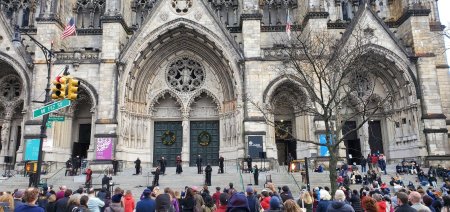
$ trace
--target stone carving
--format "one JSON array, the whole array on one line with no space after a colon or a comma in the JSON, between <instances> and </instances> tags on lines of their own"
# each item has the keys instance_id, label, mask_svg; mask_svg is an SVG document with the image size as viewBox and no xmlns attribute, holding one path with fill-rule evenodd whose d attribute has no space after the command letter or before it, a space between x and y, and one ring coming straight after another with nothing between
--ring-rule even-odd
<instances>
[{"instance_id":1,"label":"stone carving","mask_svg":"<svg viewBox=\"0 0 450 212\"><path fill-rule=\"evenodd\" d=\"M203 85L205 77L205 73L201 64L187 57L183 57L170 64L166 77L168 85L178 91L184 92L188 92L193 91L197 89Z\"/></svg>"},{"instance_id":2,"label":"stone carving","mask_svg":"<svg viewBox=\"0 0 450 212\"><path fill-rule=\"evenodd\" d=\"M197 21L199 21L202 17L202 13L198 11L199 12L196 12L194 16Z\"/></svg>"},{"instance_id":3,"label":"stone carving","mask_svg":"<svg viewBox=\"0 0 450 212\"><path fill-rule=\"evenodd\" d=\"M162 21L167 21L168 19L168 14L164 12L160 14L160 17Z\"/></svg>"},{"instance_id":4,"label":"stone carving","mask_svg":"<svg viewBox=\"0 0 450 212\"><path fill-rule=\"evenodd\" d=\"M172 0L171 5L173 9L174 9L176 13L181 15L184 14L188 13L189 9L192 7L193 1L194 0Z\"/></svg>"},{"instance_id":5,"label":"stone carving","mask_svg":"<svg viewBox=\"0 0 450 212\"><path fill-rule=\"evenodd\" d=\"M0 98L1 100L9 102L14 101L20 98L22 91L22 85L18 76L14 75L9 75L0 80L0 91L1 93Z\"/></svg>"}]
</instances>

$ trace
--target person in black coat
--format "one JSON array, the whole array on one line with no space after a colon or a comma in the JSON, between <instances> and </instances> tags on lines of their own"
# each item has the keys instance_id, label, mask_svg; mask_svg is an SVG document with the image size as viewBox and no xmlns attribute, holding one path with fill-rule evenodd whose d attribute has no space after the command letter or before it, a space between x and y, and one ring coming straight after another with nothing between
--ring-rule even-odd
<instances>
[{"instance_id":1,"label":"person in black coat","mask_svg":"<svg viewBox=\"0 0 450 212\"><path fill-rule=\"evenodd\" d=\"M136 158L138 159L134 162L135 164L136 174L134 175L136 175L140 174L141 164L141 162L139 158Z\"/></svg>"},{"instance_id":2,"label":"person in black coat","mask_svg":"<svg viewBox=\"0 0 450 212\"><path fill-rule=\"evenodd\" d=\"M361 163L361 172L366 172L367 171L366 168L367 160L363 157L362 156Z\"/></svg>"},{"instance_id":3,"label":"person in black coat","mask_svg":"<svg viewBox=\"0 0 450 212\"><path fill-rule=\"evenodd\" d=\"M355 212L361 212L363 211L361 205L361 200L360 198L357 190L353 190L351 197L349 200L350 205L352 206Z\"/></svg>"},{"instance_id":4,"label":"person in black coat","mask_svg":"<svg viewBox=\"0 0 450 212\"><path fill-rule=\"evenodd\" d=\"M211 186L211 177L212 169L210 165L211 164L207 164L207 166L205 168L205 183L207 186Z\"/></svg>"},{"instance_id":5,"label":"person in black coat","mask_svg":"<svg viewBox=\"0 0 450 212\"><path fill-rule=\"evenodd\" d=\"M224 172L224 159L221 155L219 158L219 173L223 174Z\"/></svg>"},{"instance_id":6,"label":"person in black coat","mask_svg":"<svg viewBox=\"0 0 450 212\"><path fill-rule=\"evenodd\" d=\"M176 174L181 174L183 172L181 163L182 163L181 157L179 154L176 158Z\"/></svg>"},{"instance_id":7,"label":"person in black coat","mask_svg":"<svg viewBox=\"0 0 450 212\"><path fill-rule=\"evenodd\" d=\"M110 189L110 182L112 179L112 177L109 177L105 174L103 178L102 179L102 187L107 189L108 192Z\"/></svg>"},{"instance_id":8,"label":"person in black coat","mask_svg":"<svg viewBox=\"0 0 450 212\"><path fill-rule=\"evenodd\" d=\"M259 179L258 181L259 175L259 170L256 164L254 167L253 173L254 177L254 181L255 185L258 185L258 183Z\"/></svg>"},{"instance_id":9,"label":"person in black coat","mask_svg":"<svg viewBox=\"0 0 450 212\"><path fill-rule=\"evenodd\" d=\"M70 176L74 175L72 174L73 170L73 165L71 159L68 159L66 162L66 168L65 175L66 177L69 173L69 177Z\"/></svg>"},{"instance_id":10,"label":"person in black coat","mask_svg":"<svg viewBox=\"0 0 450 212\"><path fill-rule=\"evenodd\" d=\"M416 210L409 205L408 202L408 195L406 193L402 192L398 192L397 194L397 198L398 206L395 211L398 212L415 212Z\"/></svg>"},{"instance_id":11,"label":"person in black coat","mask_svg":"<svg viewBox=\"0 0 450 212\"><path fill-rule=\"evenodd\" d=\"M112 161L113 170L114 176L116 176L118 169L118 161L114 158Z\"/></svg>"},{"instance_id":12,"label":"person in black coat","mask_svg":"<svg viewBox=\"0 0 450 212\"><path fill-rule=\"evenodd\" d=\"M159 176L161 172L160 169L160 167L158 166L155 171L154 174L153 186L156 187L154 186L159 186Z\"/></svg>"},{"instance_id":13,"label":"person in black coat","mask_svg":"<svg viewBox=\"0 0 450 212\"><path fill-rule=\"evenodd\" d=\"M198 171L198 174L202 174L202 160L201 155L198 155L197 160L196 158L196 163Z\"/></svg>"},{"instance_id":14,"label":"person in black coat","mask_svg":"<svg viewBox=\"0 0 450 212\"><path fill-rule=\"evenodd\" d=\"M160 169L160 173L164 175L165 175L165 173L167 162L165 158L163 157L161 157L160 161L159 159Z\"/></svg>"},{"instance_id":15,"label":"person in black coat","mask_svg":"<svg viewBox=\"0 0 450 212\"><path fill-rule=\"evenodd\" d=\"M247 165L247 171L250 172L252 171L252 159L249 154L246 159Z\"/></svg>"},{"instance_id":16,"label":"person in black coat","mask_svg":"<svg viewBox=\"0 0 450 212\"><path fill-rule=\"evenodd\" d=\"M72 195L72 191L71 189L67 189L64 193L64 198L62 198L56 201L55 208L56 206L56 212L64 212L68 211L68 201L71 195Z\"/></svg>"}]
</instances>

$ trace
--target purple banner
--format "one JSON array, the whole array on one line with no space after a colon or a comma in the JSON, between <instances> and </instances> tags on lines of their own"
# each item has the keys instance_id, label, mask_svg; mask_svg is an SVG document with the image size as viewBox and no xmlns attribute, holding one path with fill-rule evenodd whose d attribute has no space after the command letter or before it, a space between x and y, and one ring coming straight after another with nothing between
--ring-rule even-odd
<instances>
[{"instance_id":1,"label":"purple banner","mask_svg":"<svg viewBox=\"0 0 450 212\"><path fill-rule=\"evenodd\" d=\"M96 143L96 159L99 160L110 160L113 158L112 155L112 150L113 138L97 138Z\"/></svg>"}]
</instances>

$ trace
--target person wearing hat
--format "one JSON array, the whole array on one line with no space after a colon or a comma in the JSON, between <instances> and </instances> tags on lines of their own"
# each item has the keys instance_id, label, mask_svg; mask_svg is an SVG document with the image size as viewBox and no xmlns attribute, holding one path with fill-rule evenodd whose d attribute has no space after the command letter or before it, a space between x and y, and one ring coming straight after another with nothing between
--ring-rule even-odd
<instances>
[{"instance_id":1,"label":"person wearing hat","mask_svg":"<svg viewBox=\"0 0 450 212\"><path fill-rule=\"evenodd\" d=\"M279 197L277 196L272 196L270 200L270 210L269 208L268 212L278 212L283 211L281 207L281 203Z\"/></svg>"},{"instance_id":2,"label":"person wearing hat","mask_svg":"<svg viewBox=\"0 0 450 212\"><path fill-rule=\"evenodd\" d=\"M212 169L209 163L208 163L206 167L205 168L205 183L207 186L211 186L211 177Z\"/></svg>"},{"instance_id":3,"label":"person wearing hat","mask_svg":"<svg viewBox=\"0 0 450 212\"><path fill-rule=\"evenodd\" d=\"M227 206L227 212L242 212L246 211L249 212L250 210L246 196L242 193L235 192L237 193L231 194L233 195L229 198Z\"/></svg>"},{"instance_id":4,"label":"person wearing hat","mask_svg":"<svg viewBox=\"0 0 450 212\"><path fill-rule=\"evenodd\" d=\"M174 209L171 203L170 196L169 194L165 193L158 195L155 200L155 204L156 210L157 211L165 212L174 211Z\"/></svg>"},{"instance_id":5,"label":"person wearing hat","mask_svg":"<svg viewBox=\"0 0 450 212\"><path fill-rule=\"evenodd\" d=\"M155 200L151 199L150 196L152 192L150 189L145 189L143 192L143 199L139 201L136 205L136 212L154 212L156 208L156 204Z\"/></svg>"},{"instance_id":6,"label":"person wearing hat","mask_svg":"<svg viewBox=\"0 0 450 212\"><path fill-rule=\"evenodd\" d=\"M353 207L346 203L346 198L345 194L343 190L338 189L335 193L335 201L334 201L328 206L326 211L329 212L355 212L355 210L353 208Z\"/></svg>"},{"instance_id":7,"label":"person wearing hat","mask_svg":"<svg viewBox=\"0 0 450 212\"><path fill-rule=\"evenodd\" d=\"M249 185L246 189L247 199L250 211L251 212L259 212L261 208L259 200L258 200L254 194L254 189L250 186Z\"/></svg>"},{"instance_id":8,"label":"person wearing hat","mask_svg":"<svg viewBox=\"0 0 450 212\"><path fill-rule=\"evenodd\" d=\"M20 189L15 192L14 192L13 196L14 200L14 208L18 208L17 207L24 204L22 201L23 196L25 191L24 189Z\"/></svg>"},{"instance_id":9,"label":"person wearing hat","mask_svg":"<svg viewBox=\"0 0 450 212\"><path fill-rule=\"evenodd\" d=\"M111 197L111 202L109 206L105 209L105 212L124 212L124 208L123 208L121 203L122 197L124 195L120 194L116 194Z\"/></svg>"}]
</instances>

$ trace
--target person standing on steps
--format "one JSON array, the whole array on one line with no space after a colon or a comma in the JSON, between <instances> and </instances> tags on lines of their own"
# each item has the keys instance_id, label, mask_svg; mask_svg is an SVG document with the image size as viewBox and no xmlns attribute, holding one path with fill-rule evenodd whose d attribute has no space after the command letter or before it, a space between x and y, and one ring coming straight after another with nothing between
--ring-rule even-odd
<instances>
[{"instance_id":1,"label":"person standing on steps","mask_svg":"<svg viewBox=\"0 0 450 212\"><path fill-rule=\"evenodd\" d=\"M93 173L90 167L89 166L86 170L86 181L85 183L86 187L90 188L92 184L92 175Z\"/></svg>"},{"instance_id":2,"label":"person standing on steps","mask_svg":"<svg viewBox=\"0 0 450 212\"><path fill-rule=\"evenodd\" d=\"M135 162L134 161L135 165L136 173L135 175L139 175L141 172L140 173L141 167L141 162L139 158L139 156Z\"/></svg>"},{"instance_id":3,"label":"person standing on steps","mask_svg":"<svg viewBox=\"0 0 450 212\"><path fill-rule=\"evenodd\" d=\"M246 159L248 169L247 167L247 171L250 172L252 171L252 159L249 154Z\"/></svg>"},{"instance_id":4,"label":"person standing on steps","mask_svg":"<svg viewBox=\"0 0 450 212\"><path fill-rule=\"evenodd\" d=\"M107 176L106 173L102 179L102 187L107 189L107 191L110 191L110 182L112 179L112 177L111 176Z\"/></svg>"},{"instance_id":5,"label":"person standing on steps","mask_svg":"<svg viewBox=\"0 0 450 212\"><path fill-rule=\"evenodd\" d=\"M258 185L258 183L259 179L258 181L259 175L259 170L256 164L254 167L253 173L254 177L254 181L255 185Z\"/></svg>"},{"instance_id":6,"label":"person standing on steps","mask_svg":"<svg viewBox=\"0 0 450 212\"><path fill-rule=\"evenodd\" d=\"M158 166L155 171L154 173L154 177L153 186L159 186L159 179L160 171L160 167Z\"/></svg>"},{"instance_id":7,"label":"person standing on steps","mask_svg":"<svg viewBox=\"0 0 450 212\"><path fill-rule=\"evenodd\" d=\"M219 173L222 174L224 173L224 159L221 155L219 158Z\"/></svg>"},{"instance_id":8,"label":"person standing on steps","mask_svg":"<svg viewBox=\"0 0 450 212\"><path fill-rule=\"evenodd\" d=\"M205 168L205 183L207 186L211 186L211 177L212 169L210 165L211 164L207 164L207 166Z\"/></svg>"},{"instance_id":9,"label":"person standing on steps","mask_svg":"<svg viewBox=\"0 0 450 212\"><path fill-rule=\"evenodd\" d=\"M112 163L114 176L118 175L117 174L118 168L118 160L117 162L116 158L113 158L113 159Z\"/></svg>"},{"instance_id":10,"label":"person standing on steps","mask_svg":"<svg viewBox=\"0 0 450 212\"><path fill-rule=\"evenodd\" d=\"M183 170L182 169L181 163L182 163L181 157L179 154L176 158L176 174L181 174Z\"/></svg>"},{"instance_id":11,"label":"person standing on steps","mask_svg":"<svg viewBox=\"0 0 450 212\"><path fill-rule=\"evenodd\" d=\"M160 161L159 159L160 167L160 171L162 175L165 175L165 173L167 162L165 158L163 157L161 157Z\"/></svg>"},{"instance_id":12,"label":"person standing on steps","mask_svg":"<svg viewBox=\"0 0 450 212\"><path fill-rule=\"evenodd\" d=\"M196 158L196 163L198 171L198 174L202 174L202 160L201 155L198 155L197 160Z\"/></svg>"}]
</instances>

